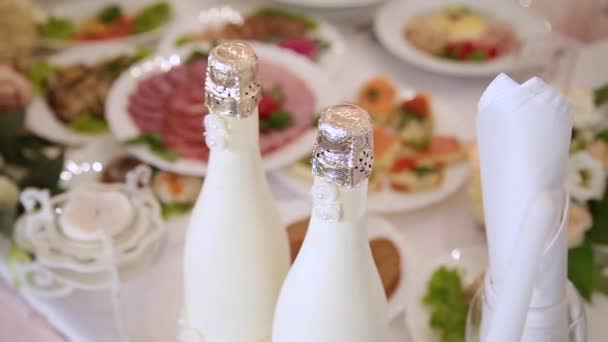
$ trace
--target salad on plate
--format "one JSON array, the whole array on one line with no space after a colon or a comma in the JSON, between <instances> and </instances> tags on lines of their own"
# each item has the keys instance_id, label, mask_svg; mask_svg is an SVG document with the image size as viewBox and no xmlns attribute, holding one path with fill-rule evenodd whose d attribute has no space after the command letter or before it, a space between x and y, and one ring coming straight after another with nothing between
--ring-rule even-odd
<instances>
[{"instance_id":1,"label":"salad on plate","mask_svg":"<svg viewBox=\"0 0 608 342\"><path fill-rule=\"evenodd\" d=\"M128 37L153 31L167 23L171 17L171 6L166 2L156 2L134 11L130 11L117 3L111 3L91 14L78 19L52 14L38 26L38 31L41 38L50 42L91 42Z\"/></svg>"},{"instance_id":2,"label":"salad on plate","mask_svg":"<svg viewBox=\"0 0 608 342\"><path fill-rule=\"evenodd\" d=\"M503 56L516 52L520 45L519 39L510 24L500 20L466 5L449 5L436 10L415 16L406 23L404 29L404 36L407 41L420 51L441 59L458 62L465 62L482 63L494 60Z\"/></svg>"}]
</instances>

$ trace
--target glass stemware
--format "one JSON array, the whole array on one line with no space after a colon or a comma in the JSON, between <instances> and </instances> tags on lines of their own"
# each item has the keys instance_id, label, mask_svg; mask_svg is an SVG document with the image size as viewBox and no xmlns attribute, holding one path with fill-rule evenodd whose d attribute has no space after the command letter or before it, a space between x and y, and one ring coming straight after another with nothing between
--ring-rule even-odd
<instances>
[{"instance_id":1,"label":"glass stemware","mask_svg":"<svg viewBox=\"0 0 608 342\"><path fill-rule=\"evenodd\" d=\"M566 298L568 305L569 342L587 342L587 324L584 307L584 301L574 286L569 281L566 291ZM483 317L483 311L484 303L487 307L487 298L484 292L484 286L481 286L477 292L471 303L467 319L466 328L466 342L477 342L481 341L480 334L481 321Z\"/></svg>"},{"instance_id":2,"label":"glass stemware","mask_svg":"<svg viewBox=\"0 0 608 342\"><path fill-rule=\"evenodd\" d=\"M518 56L518 67L512 76L519 81L524 81L533 76L538 76L559 89L568 89L572 84L573 74L579 58L581 48L591 43L604 39L608 39L608 0L589 0L585 1L573 0L519 0L520 5L527 8L539 16L544 22L546 31L524 43Z\"/></svg>"}]
</instances>

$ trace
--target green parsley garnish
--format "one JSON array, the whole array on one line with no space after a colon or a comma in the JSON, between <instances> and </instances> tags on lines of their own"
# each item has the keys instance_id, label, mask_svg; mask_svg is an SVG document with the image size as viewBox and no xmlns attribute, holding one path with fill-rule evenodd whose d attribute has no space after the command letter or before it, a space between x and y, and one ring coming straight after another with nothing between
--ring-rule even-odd
<instances>
[{"instance_id":1,"label":"green parsley garnish","mask_svg":"<svg viewBox=\"0 0 608 342\"><path fill-rule=\"evenodd\" d=\"M429 166L416 166L413 170L416 174L418 176L423 177L432 173L436 173L438 171L434 168Z\"/></svg>"},{"instance_id":2,"label":"green parsley garnish","mask_svg":"<svg viewBox=\"0 0 608 342\"><path fill-rule=\"evenodd\" d=\"M190 34L184 34L180 36L175 40L175 46L181 46L192 41L193 39L192 35Z\"/></svg>"},{"instance_id":3,"label":"green parsley garnish","mask_svg":"<svg viewBox=\"0 0 608 342\"><path fill-rule=\"evenodd\" d=\"M166 220L173 216L182 215L187 213L191 210L193 206L192 204L170 203L162 203L161 206L161 213L162 217Z\"/></svg>"},{"instance_id":4,"label":"green parsley garnish","mask_svg":"<svg viewBox=\"0 0 608 342\"><path fill-rule=\"evenodd\" d=\"M169 4L165 2L160 2L155 4L150 5L141 10L134 20L134 32L139 33L151 31L159 27L169 19L171 15L171 8Z\"/></svg>"},{"instance_id":5,"label":"green parsley garnish","mask_svg":"<svg viewBox=\"0 0 608 342\"><path fill-rule=\"evenodd\" d=\"M195 50L194 51L190 53L190 55L186 58L185 63L187 64L195 61L201 59L207 59L209 55L209 54L207 51Z\"/></svg>"},{"instance_id":6,"label":"green parsley garnish","mask_svg":"<svg viewBox=\"0 0 608 342\"><path fill-rule=\"evenodd\" d=\"M429 321L430 327L438 332L443 342L464 342L465 338L466 320L469 307L466 293L459 273L457 269L451 269L445 266L440 266L432 275L427 286L427 292L423 299L423 303L429 308L431 314Z\"/></svg>"},{"instance_id":7,"label":"green parsley garnish","mask_svg":"<svg viewBox=\"0 0 608 342\"><path fill-rule=\"evenodd\" d=\"M98 20L104 23L110 23L115 21L119 19L122 15L122 10L120 6L116 5L109 5L101 10L97 16Z\"/></svg>"},{"instance_id":8,"label":"green parsley garnish","mask_svg":"<svg viewBox=\"0 0 608 342\"><path fill-rule=\"evenodd\" d=\"M33 85L37 93L43 93L45 84L47 79L51 76L57 71L57 67L46 62L37 62L28 68L27 72L27 76L30 81Z\"/></svg>"},{"instance_id":9,"label":"green parsley garnish","mask_svg":"<svg viewBox=\"0 0 608 342\"><path fill-rule=\"evenodd\" d=\"M88 134L99 134L107 132L109 129L106 121L101 117L89 114L84 115L80 116L73 121L69 123L68 127L73 130L77 132Z\"/></svg>"},{"instance_id":10,"label":"green parsley garnish","mask_svg":"<svg viewBox=\"0 0 608 342\"><path fill-rule=\"evenodd\" d=\"M275 110L269 118L260 120L259 125L261 131L280 131L286 129L292 125L292 119L290 113L286 111L282 110Z\"/></svg>"},{"instance_id":11,"label":"green parsley garnish","mask_svg":"<svg viewBox=\"0 0 608 342\"><path fill-rule=\"evenodd\" d=\"M594 102L596 107L598 107L608 102L608 84L604 86L599 88L594 91Z\"/></svg>"},{"instance_id":12,"label":"green parsley garnish","mask_svg":"<svg viewBox=\"0 0 608 342\"><path fill-rule=\"evenodd\" d=\"M368 99L373 101L377 100L380 95L379 91L376 89L372 89L374 88L370 89L369 89L366 95Z\"/></svg>"},{"instance_id":13,"label":"green parsley garnish","mask_svg":"<svg viewBox=\"0 0 608 342\"><path fill-rule=\"evenodd\" d=\"M468 60L470 61L477 62L483 62L487 60L487 56L485 53L481 52L473 52L468 56Z\"/></svg>"},{"instance_id":14,"label":"green parsley garnish","mask_svg":"<svg viewBox=\"0 0 608 342\"><path fill-rule=\"evenodd\" d=\"M412 111L402 107L401 106L398 110L399 117L399 121L397 126L398 130L402 130L409 122L414 121L422 122L424 117Z\"/></svg>"},{"instance_id":15,"label":"green parsley garnish","mask_svg":"<svg viewBox=\"0 0 608 342\"><path fill-rule=\"evenodd\" d=\"M303 14L295 13L279 8L267 6L263 6L256 11L256 15L265 16L275 16L288 17L301 22L304 23L309 30L316 30L318 27L318 22L314 19L308 16Z\"/></svg>"},{"instance_id":16,"label":"green parsley garnish","mask_svg":"<svg viewBox=\"0 0 608 342\"><path fill-rule=\"evenodd\" d=\"M130 145L140 144L144 144L148 146L153 153L159 157L168 161L175 161L180 158L177 152L166 148L163 139L159 134L153 133L143 133L143 134L128 140L123 143Z\"/></svg>"},{"instance_id":17,"label":"green parsley garnish","mask_svg":"<svg viewBox=\"0 0 608 342\"><path fill-rule=\"evenodd\" d=\"M73 36L74 30L73 24L70 20L62 18L54 17L50 17L47 22L40 26L39 26L38 30L41 37L46 38L60 40L65 40L69 39Z\"/></svg>"},{"instance_id":18,"label":"green parsley garnish","mask_svg":"<svg viewBox=\"0 0 608 342\"><path fill-rule=\"evenodd\" d=\"M603 130L596 135L596 139L602 140L603 141L607 143L608 143L608 129L604 130Z\"/></svg>"}]
</instances>

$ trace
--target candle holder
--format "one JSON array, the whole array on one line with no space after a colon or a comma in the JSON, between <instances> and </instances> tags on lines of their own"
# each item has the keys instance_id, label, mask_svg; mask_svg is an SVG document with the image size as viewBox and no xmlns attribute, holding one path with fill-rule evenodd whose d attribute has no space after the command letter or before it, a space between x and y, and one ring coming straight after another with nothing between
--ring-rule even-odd
<instances>
[{"instance_id":1,"label":"candle holder","mask_svg":"<svg viewBox=\"0 0 608 342\"><path fill-rule=\"evenodd\" d=\"M568 307L568 324L569 342L583 342L587 341L587 327L584 306L584 301L572 283L568 282L566 289L566 299ZM477 342L481 341L480 337L481 333L481 321L483 317L483 308L489 306L485 290L485 286L481 286L478 290L471 303L467 319L466 328L466 342ZM531 309L533 312L535 309Z\"/></svg>"},{"instance_id":2,"label":"candle holder","mask_svg":"<svg viewBox=\"0 0 608 342\"><path fill-rule=\"evenodd\" d=\"M68 295L77 289L84 290L99 290L111 288L115 284L117 272L121 278L130 276L140 270L158 249L166 230L160 211L160 205L148 187L151 171L147 166L140 166L127 175L127 182L111 184L92 183L80 186L51 198L47 190L27 189L21 194L21 201L27 212L18 219L15 227L14 238L17 245L34 256L33 261L15 265L17 281L23 289L44 297L59 297ZM82 214L82 197L76 197L84 192L92 194L89 198L108 196L104 208L99 201L87 207L88 211L95 213L95 217L80 217L68 226L65 219L66 211L71 210L76 214ZM93 226L98 230L79 235L71 232L78 230L79 224ZM121 227L109 227L107 222L113 222L112 215L125 215L124 219L119 221ZM123 211L112 210L117 204L111 202L120 198ZM67 209L73 203L80 206Z\"/></svg>"}]
</instances>

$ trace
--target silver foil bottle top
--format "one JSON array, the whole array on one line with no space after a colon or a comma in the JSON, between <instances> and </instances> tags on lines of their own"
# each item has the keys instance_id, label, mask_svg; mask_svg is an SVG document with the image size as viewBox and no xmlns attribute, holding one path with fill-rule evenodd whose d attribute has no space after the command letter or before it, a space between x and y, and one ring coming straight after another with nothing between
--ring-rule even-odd
<instances>
[{"instance_id":1,"label":"silver foil bottle top","mask_svg":"<svg viewBox=\"0 0 608 342\"><path fill-rule=\"evenodd\" d=\"M258 81L258 58L251 47L243 43L229 42L220 45L213 49L209 55L205 86L205 103L211 113L226 116L241 118L247 117L254 113L261 96L261 87Z\"/></svg>"},{"instance_id":2,"label":"silver foil bottle top","mask_svg":"<svg viewBox=\"0 0 608 342\"><path fill-rule=\"evenodd\" d=\"M373 140L373 124L369 115L364 109L354 105L344 104L329 107L321 112L318 126L319 130L313 151L312 162L312 170L313 174L337 185L348 188L356 187L371 175L374 155Z\"/></svg>"}]
</instances>

